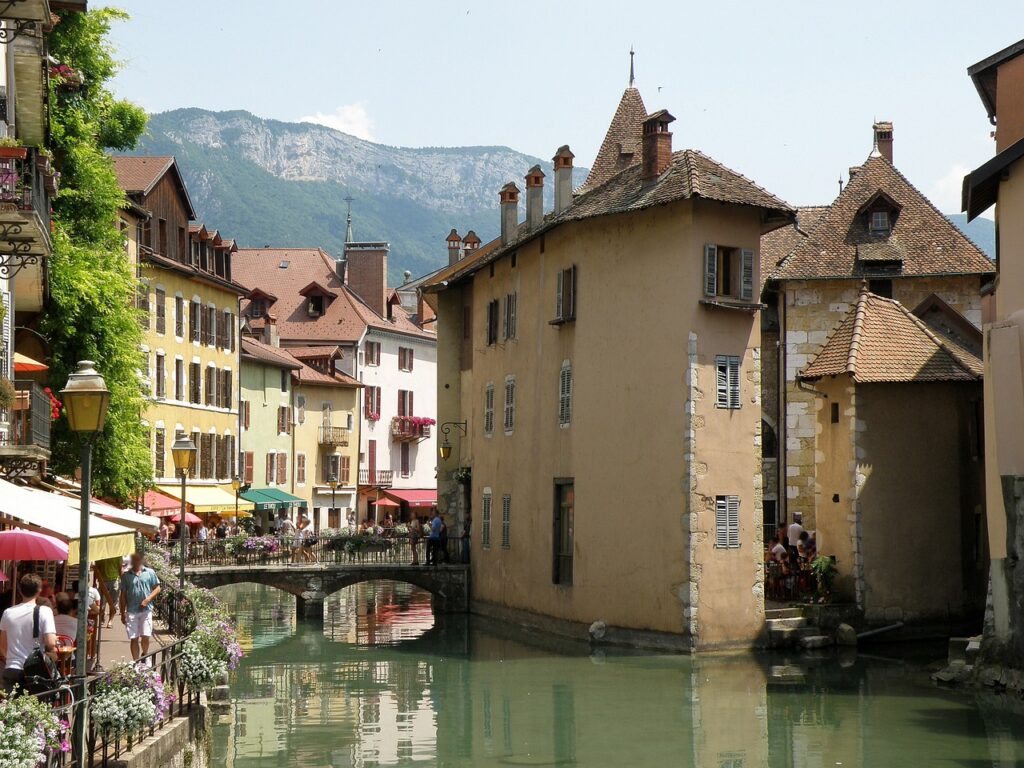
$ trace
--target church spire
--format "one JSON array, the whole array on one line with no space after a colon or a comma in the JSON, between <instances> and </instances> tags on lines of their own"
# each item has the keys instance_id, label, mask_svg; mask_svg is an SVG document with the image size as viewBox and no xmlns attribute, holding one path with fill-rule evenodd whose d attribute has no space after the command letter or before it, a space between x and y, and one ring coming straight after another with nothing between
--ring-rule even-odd
<instances>
[{"instance_id":1,"label":"church spire","mask_svg":"<svg viewBox=\"0 0 1024 768\"><path fill-rule=\"evenodd\" d=\"M635 55L633 47L631 45L630 54L630 64L629 83L629 87L632 88L634 87L635 78L634 69L634 57Z\"/></svg>"},{"instance_id":2,"label":"church spire","mask_svg":"<svg viewBox=\"0 0 1024 768\"><path fill-rule=\"evenodd\" d=\"M345 243L353 243L354 239L352 227L351 204L354 200L350 195L345 198L347 205L347 213L346 228Z\"/></svg>"}]
</instances>

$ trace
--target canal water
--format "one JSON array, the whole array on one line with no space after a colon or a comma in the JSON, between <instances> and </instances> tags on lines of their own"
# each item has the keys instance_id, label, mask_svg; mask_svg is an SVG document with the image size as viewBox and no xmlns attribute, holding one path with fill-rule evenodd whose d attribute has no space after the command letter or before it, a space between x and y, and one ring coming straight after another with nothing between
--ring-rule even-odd
<instances>
[{"instance_id":1,"label":"canal water","mask_svg":"<svg viewBox=\"0 0 1024 768\"><path fill-rule=\"evenodd\" d=\"M294 598L266 587L244 585L218 590L237 619L246 657L232 679L233 709L217 717L212 734L212 765L245 768L293 766L631 766L694 766L717 768L876 766L1024 766L1024 717L1008 699L938 690L927 676L941 649L898 646L836 656L678 656L590 650L470 617L432 617L429 594L407 585L386 583L356 585L333 596L326 606L324 626L295 620Z\"/></svg>"}]
</instances>

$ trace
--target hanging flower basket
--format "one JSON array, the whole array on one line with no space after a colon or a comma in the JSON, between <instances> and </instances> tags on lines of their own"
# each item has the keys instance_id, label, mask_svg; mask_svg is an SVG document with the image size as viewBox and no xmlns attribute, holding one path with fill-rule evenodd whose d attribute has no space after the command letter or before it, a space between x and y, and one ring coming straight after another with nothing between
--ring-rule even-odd
<instances>
[{"instance_id":1,"label":"hanging flower basket","mask_svg":"<svg viewBox=\"0 0 1024 768\"><path fill-rule=\"evenodd\" d=\"M0 159L18 159L23 160L27 158L27 148L23 146L0 146Z\"/></svg>"}]
</instances>

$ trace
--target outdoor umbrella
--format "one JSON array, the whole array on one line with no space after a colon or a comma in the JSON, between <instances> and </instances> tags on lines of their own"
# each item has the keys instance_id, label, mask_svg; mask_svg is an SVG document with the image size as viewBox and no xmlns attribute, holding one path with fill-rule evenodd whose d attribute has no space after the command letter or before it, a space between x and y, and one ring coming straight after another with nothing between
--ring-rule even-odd
<instances>
[{"instance_id":1,"label":"outdoor umbrella","mask_svg":"<svg viewBox=\"0 0 1024 768\"><path fill-rule=\"evenodd\" d=\"M375 502L377 507L399 507L400 504L390 499L386 498L381 498Z\"/></svg>"},{"instance_id":2,"label":"outdoor umbrella","mask_svg":"<svg viewBox=\"0 0 1024 768\"><path fill-rule=\"evenodd\" d=\"M15 562L13 580L17 590L17 561L52 560L66 560L68 556L68 544L52 536L22 529L0 531L0 560L9 560Z\"/></svg>"},{"instance_id":3,"label":"outdoor umbrella","mask_svg":"<svg viewBox=\"0 0 1024 768\"><path fill-rule=\"evenodd\" d=\"M189 525L196 525L203 523L202 519L192 513L186 512L185 515L185 522ZM180 519L180 512L169 518L170 521L177 523Z\"/></svg>"},{"instance_id":4,"label":"outdoor umbrella","mask_svg":"<svg viewBox=\"0 0 1024 768\"><path fill-rule=\"evenodd\" d=\"M48 366L21 353L15 352L14 357L14 369L16 373L41 372L49 370Z\"/></svg>"}]
</instances>

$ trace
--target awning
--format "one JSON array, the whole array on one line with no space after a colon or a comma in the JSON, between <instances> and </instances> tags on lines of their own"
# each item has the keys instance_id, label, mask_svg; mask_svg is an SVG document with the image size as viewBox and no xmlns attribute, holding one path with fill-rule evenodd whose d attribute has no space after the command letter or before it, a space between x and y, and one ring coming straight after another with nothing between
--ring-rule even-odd
<instances>
[{"instance_id":1,"label":"awning","mask_svg":"<svg viewBox=\"0 0 1024 768\"><path fill-rule=\"evenodd\" d=\"M224 512L233 513L236 507L236 495L217 486L187 486L185 493L186 503L191 507L193 512L200 515L215 512ZM158 486L158 490L164 494L180 501L181 488L174 486ZM238 509L244 511L251 511L254 505L243 497L239 497L237 501Z\"/></svg>"},{"instance_id":2,"label":"awning","mask_svg":"<svg viewBox=\"0 0 1024 768\"><path fill-rule=\"evenodd\" d=\"M0 517L59 538L69 544L68 561L76 564L79 557L80 519L78 500L36 489L18 486L0 479ZM89 524L89 558L93 561L131 554L135 549L135 533L130 529L92 514Z\"/></svg>"},{"instance_id":3,"label":"awning","mask_svg":"<svg viewBox=\"0 0 1024 768\"><path fill-rule=\"evenodd\" d=\"M437 505L437 493L436 489L431 489L395 490L389 489L384 491L385 496L394 500L407 503L411 507L418 508L429 507L433 507Z\"/></svg>"},{"instance_id":4,"label":"awning","mask_svg":"<svg viewBox=\"0 0 1024 768\"><path fill-rule=\"evenodd\" d=\"M121 524L143 533L156 533L159 527L159 519L150 515L141 514L131 510L118 508L104 502L93 499L91 506L91 512L103 518ZM74 504L78 504L77 499Z\"/></svg>"},{"instance_id":5,"label":"awning","mask_svg":"<svg viewBox=\"0 0 1024 768\"><path fill-rule=\"evenodd\" d=\"M16 373L42 372L49 369L47 365L41 362L35 360L19 352L15 352L14 357L14 369Z\"/></svg>"},{"instance_id":6,"label":"awning","mask_svg":"<svg viewBox=\"0 0 1024 768\"><path fill-rule=\"evenodd\" d=\"M306 508L308 504L305 500L276 488L251 488L240 495L254 505L256 510L263 511L273 511L279 509Z\"/></svg>"},{"instance_id":7,"label":"awning","mask_svg":"<svg viewBox=\"0 0 1024 768\"><path fill-rule=\"evenodd\" d=\"M151 514L159 516L159 512L167 512L172 513L180 511L180 500L152 490L145 493L143 499L143 507Z\"/></svg>"}]
</instances>

